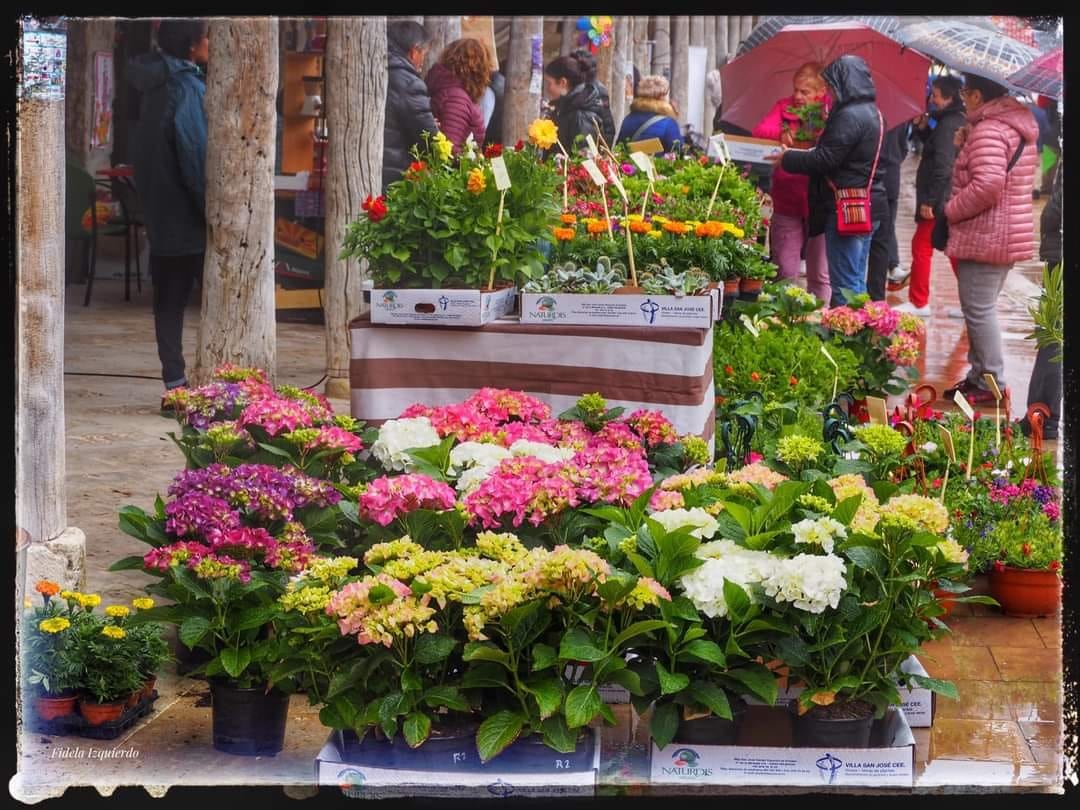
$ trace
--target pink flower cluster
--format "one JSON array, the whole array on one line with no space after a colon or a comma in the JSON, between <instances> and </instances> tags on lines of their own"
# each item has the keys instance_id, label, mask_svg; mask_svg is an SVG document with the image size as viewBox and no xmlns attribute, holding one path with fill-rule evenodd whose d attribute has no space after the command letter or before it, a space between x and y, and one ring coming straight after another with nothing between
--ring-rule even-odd
<instances>
[{"instance_id":1,"label":"pink flower cluster","mask_svg":"<svg viewBox=\"0 0 1080 810\"><path fill-rule=\"evenodd\" d=\"M175 565L184 565L202 579L228 578L246 582L250 581L252 564L260 562L267 567L294 573L302 570L315 551L314 545L305 538L284 542L278 541L262 528L241 527L230 529L208 531L205 542L183 541L153 549L144 556L143 562L146 569L164 571Z\"/></svg>"},{"instance_id":2,"label":"pink flower cluster","mask_svg":"<svg viewBox=\"0 0 1080 810\"><path fill-rule=\"evenodd\" d=\"M659 411L652 411L641 409L631 414L627 421L636 433L643 438L649 447L655 447L662 444L674 444L678 439L678 433L669 420Z\"/></svg>"},{"instance_id":3,"label":"pink flower cluster","mask_svg":"<svg viewBox=\"0 0 1080 810\"><path fill-rule=\"evenodd\" d=\"M462 402L444 406L433 407L417 403L411 406L402 413L400 418L427 417L441 437L445 438L452 435L460 441L472 441L496 437L503 431L513 434L513 438L505 443L506 447L521 438L536 441L550 441L538 434L532 423L549 421L551 416L550 408L542 402L523 393L502 389L482 388Z\"/></svg>"},{"instance_id":4,"label":"pink flower cluster","mask_svg":"<svg viewBox=\"0 0 1080 810\"><path fill-rule=\"evenodd\" d=\"M867 326L874 330L877 334L883 337L891 337L896 330L900 320L900 314L889 307L885 302L877 301L869 301L862 308Z\"/></svg>"},{"instance_id":5,"label":"pink flower cluster","mask_svg":"<svg viewBox=\"0 0 1080 810\"><path fill-rule=\"evenodd\" d=\"M830 330L840 332L847 336L852 336L861 331L866 325L866 313L860 309L853 309L845 305L837 307L823 309L821 317L821 324Z\"/></svg>"},{"instance_id":6,"label":"pink flower cluster","mask_svg":"<svg viewBox=\"0 0 1080 810\"><path fill-rule=\"evenodd\" d=\"M579 499L588 502L601 502L628 506L653 484L647 460L641 451L612 445L597 444L580 451L572 460Z\"/></svg>"},{"instance_id":7,"label":"pink flower cluster","mask_svg":"<svg viewBox=\"0 0 1080 810\"><path fill-rule=\"evenodd\" d=\"M337 426L324 426L318 428L319 434L315 439L305 445L305 450L322 449L335 449L355 454L360 452L363 448L363 444L360 438L354 434Z\"/></svg>"},{"instance_id":8,"label":"pink flower cluster","mask_svg":"<svg viewBox=\"0 0 1080 810\"><path fill-rule=\"evenodd\" d=\"M420 509L443 510L453 509L455 502L455 494L453 489L444 483L436 481L422 474L407 474L394 477L382 477L372 482L359 497L359 512L363 518L372 520L382 526L387 526L398 518Z\"/></svg>"},{"instance_id":9,"label":"pink flower cluster","mask_svg":"<svg viewBox=\"0 0 1080 810\"><path fill-rule=\"evenodd\" d=\"M386 574L378 574L346 585L335 593L325 609L326 615L339 618L338 624L342 635L356 634L360 632L362 620L372 608L369 598L370 591L376 586L381 584L390 588L399 599L410 596L412 592L409 586ZM361 644L369 643L368 640L360 639Z\"/></svg>"},{"instance_id":10,"label":"pink flower cluster","mask_svg":"<svg viewBox=\"0 0 1080 810\"><path fill-rule=\"evenodd\" d=\"M537 526L550 516L579 505L577 489L569 474L569 465L559 463L547 464L531 456L503 460L487 478L465 498L464 505L471 516L471 524L479 521L485 529L499 528L504 517L512 515L512 526L519 527L527 517L532 525Z\"/></svg>"},{"instance_id":11,"label":"pink flower cluster","mask_svg":"<svg viewBox=\"0 0 1080 810\"><path fill-rule=\"evenodd\" d=\"M587 446L609 445L631 450L643 451L642 437L627 422L619 421L608 422L589 442Z\"/></svg>"},{"instance_id":12,"label":"pink flower cluster","mask_svg":"<svg viewBox=\"0 0 1080 810\"><path fill-rule=\"evenodd\" d=\"M671 490L657 489L651 497L649 507L653 511L665 511L673 509L685 508L685 501L682 493L676 490Z\"/></svg>"},{"instance_id":13,"label":"pink flower cluster","mask_svg":"<svg viewBox=\"0 0 1080 810\"><path fill-rule=\"evenodd\" d=\"M253 402L245 408L238 421L242 427L256 426L262 428L271 437L298 429L312 426L313 421L310 409L300 402L283 398L273 397Z\"/></svg>"},{"instance_id":14,"label":"pink flower cluster","mask_svg":"<svg viewBox=\"0 0 1080 810\"><path fill-rule=\"evenodd\" d=\"M892 339L885 350L885 356L892 362L898 366L912 366L916 364L919 356L919 342L915 335L905 332L898 332Z\"/></svg>"}]
</instances>

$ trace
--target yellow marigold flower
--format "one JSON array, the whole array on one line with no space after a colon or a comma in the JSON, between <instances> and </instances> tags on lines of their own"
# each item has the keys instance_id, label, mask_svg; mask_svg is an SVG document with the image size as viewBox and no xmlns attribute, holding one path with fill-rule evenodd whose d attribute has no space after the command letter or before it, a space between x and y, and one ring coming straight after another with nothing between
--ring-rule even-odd
<instances>
[{"instance_id":1,"label":"yellow marigold flower","mask_svg":"<svg viewBox=\"0 0 1080 810\"><path fill-rule=\"evenodd\" d=\"M654 215L652 218L652 222L655 224L662 225L670 221L672 221L661 215Z\"/></svg>"},{"instance_id":2,"label":"yellow marigold flower","mask_svg":"<svg viewBox=\"0 0 1080 810\"><path fill-rule=\"evenodd\" d=\"M690 189L688 185L683 185L680 189L681 193L685 195L689 193Z\"/></svg>"},{"instance_id":3,"label":"yellow marigold flower","mask_svg":"<svg viewBox=\"0 0 1080 810\"><path fill-rule=\"evenodd\" d=\"M626 219L630 222L644 222L644 217L639 214L629 214Z\"/></svg>"},{"instance_id":4,"label":"yellow marigold flower","mask_svg":"<svg viewBox=\"0 0 1080 810\"><path fill-rule=\"evenodd\" d=\"M64 590L60 592L60 597L67 601L72 601L77 602L81 596L81 593L74 591L68 590Z\"/></svg>"},{"instance_id":5,"label":"yellow marigold flower","mask_svg":"<svg viewBox=\"0 0 1080 810\"><path fill-rule=\"evenodd\" d=\"M114 605L106 608L105 612L107 616L115 618L120 618L128 616L130 614L130 610L127 606L119 605Z\"/></svg>"},{"instance_id":6,"label":"yellow marigold flower","mask_svg":"<svg viewBox=\"0 0 1080 810\"><path fill-rule=\"evenodd\" d=\"M114 626L107 626L102 628L101 634L116 640L122 639L126 636L126 632L122 628Z\"/></svg>"},{"instance_id":7,"label":"yellow marigold flower","mask_svg":"<svg viewBox=\"0 0 1080 810\"><path fill-rule=\"evenodd\" d=\"M645 235L652 238L659 238L662 236L662 232L658 230L649 230Z\"/></svg>"},{"instance_id":8,"label":"yellow marigold flower","mask_svg":"<svg viewBox=\"0 0 1080 810\"><path fill-rule=\"evenodd\" d=\"M576 215L568 213L563 213L560 218L561 222L566 225L571 225L576 224L577 220Z\"/></svg>"},{"instance_id":9,"label":"yellow marigold flower","mask_svg":"<svg viewBox=\"0 0 1080 810\"><path fill-rule=\"evenodd\" d=\"M155 604L153 598L142 597L132 600L132 606L139 610L147 610L153 608Z\"/></svg>"},{"instance_id":10,"label":"yellow marigold flower","mask_svg":"<svg viewBox=\"0 0 1080 810\"><path fill-rule=\"evenodd\" d=\"M476 167L469 172L467 182L467 190L474 195L483 192L486 188L486 181L484 171L481 167Z\"/></svg>"},{"instance_id":11,"label":"yellow marigold flower","mask_svg":"<svg viewBox=\"0 0 1080 810\"><path fill-rule=\"evenodd\" d=\"M567 228L553 227L553 233L557 240L562 241L568 241L573 239L576 235L576 230L573 228Z\"/></svg>"},{"instance_id":12,"label":"yellow marigold flower","mask_svg":"<svg viewBox=\"0 0 1080 810\"><path fill-rule=\"evenodd\" d=\"M453 152L453 144L441 131L436 133L434 139L434 144L437 156L442 160L448 160L451 156Z\"/></svg>"},{"instance_id":13,"label":"yellow marigold flower","mask_svg":"<svg viewBox=\"0 0 1080 810\"><path fill-rule=\"evenodd\" d=\"M737 238L740 239L744 238L745 234L744 230L734 226L732 226L727 229L727 231Z\"/></svg>"},{"instance_id":14,"label":"yellow marigold flower","mask_svg":"<svg viewBox=\"0 0 1080 810\"><path fill-rule=\"evenodd\" d=\"M50 634L55 634L63 631L69 628L71 624L68 619L61 617L56 617L44 620L39 623L39 629Z\"/></svg>"},{"instance_id":15,"label":"yellow marigold flower","mask_svg":"<svg viewBox=\"0 0 1080 810\"><path fill-rule=\"evenodd\" d=\"M557 142L558 131L554 122L548 119L535 119L528 127L528 136L531 143L542 149L548 149Z\"/></svg>"},{"instance_id":16,"label":"yellow marigold flower","mask_svg":"<svg viewBox=\"0 0 1080 810\"><path fill-rule=\"evenodd\" d=\"M97 594L82 594L78 601L81 607L88 609L92 609L101 604L101 597Z\"/></svg>"},{"instance_id":17,"label":"yellow marigold flower","mask_svg":"<svg viewBox=\"0 0 1080 810\"><path fill-rule=\"evenodd\" d=\"M587 225L588 234L595 235L603 233L607 231L607 224L606 220L601 220L597 221L591 222Z\"/></svg>"}]
</instances>

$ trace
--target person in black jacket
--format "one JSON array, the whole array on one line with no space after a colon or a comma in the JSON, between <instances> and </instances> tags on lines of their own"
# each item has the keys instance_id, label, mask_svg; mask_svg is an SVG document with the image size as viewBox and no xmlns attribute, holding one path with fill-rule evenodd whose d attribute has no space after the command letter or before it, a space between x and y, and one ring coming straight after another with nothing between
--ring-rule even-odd
<instances>
[{"instance_id":1,"label":"person in black jacket","mask_svg":"<svg viewBox=\"0 0 1080 810\"><path fill-rule=\"evenodd\" d=\"M889 274L888 289L901 290L910 280L909 301L897 308L927 318L931 313L929 302L931 266L933 253L932 236L936 219L943 215L944 206L949 197L953 167L957 152L954 141L956 133L965 123L966 115L960 94L962 82L958 77L944 75L933 80L930 102L933 108L931 112L914 120L915 136L924 144L916 178L916 230L912 240L912 260L910 270L898 268ZM950 259L955 272L956 260Z\"/></svg>"},{"instance_id":2,"label":"person in black jacket","mask_svg":"<svg viewBox=\"0 0 1080 810\"><path fill-rule=\"evenodd\" d=\"M604 105L596 85L587 81L591 65L572 54L556 58L546 66L544 78L545 94L552 103L552 117L558 129L558 139L568 151L573 149L577 138L592 135L599 145L597 138L598 130L603 136Z\"/></svg>"},{"instance_id":3,"label":"person in black jacket","mask_svg":"<svg viewBox=\"0 0 1080 810\"><path fill-rule=\"evenodd\" d=\"M837 229L835 199L829 180L838 189L871 187L871 228L875 231L888 216L888 202L881 166L871 175L883 138L883 122L876 103L876 92L869 68L862 58L848 54L838 58L825 68L822 75L828 85L834 102L825 126L815 147L809 150L781 148L769 158L790 172L810 175L808 232L810 236L825 233L832 294L831 307L845 304L844 289L857 294L866 293L866 279L872 233L854 236L840 236Z\"/></svg>"},{"instance_id":4,"label":"person in black jacket","mask_svg":"<svg viewBox=\"0 0 1080 810\"><path fill-rule=\"evenodd\" d=\"M601 134L608 146L613 146L616 135L616 128L611 109L609 91L597 78L598 72L598 64L595 56L585 49L574 50L571 55L577 58L585 68L585 81L595 87L601 102L600 122Z\"/></svg>"},{"instance_id":5,"label":"person in black jacket","mask_svg":"<svg viewBox=\"0 0 1080 810\"><path fill-rule=\"evenodd\" d=\"M886 132L879 161L879 166L884 178L888 208L888 212L881 225L874 233L871 242L867 281L867 290L872 300L885 300L887 275L891 269L899 265L896 224L901 181L901 165L907 153L908 129L909 123L905 123Z\"/></svg>"},{"instance_id":6,"label":"person in black jacket","mask_svg":"<svg viewBox=\"0 0 1080 810\"><path fill-rule=\"evenodd\" d=\"M399 180L413 160L411 149L421 141L424 132L435 134L438 128L432 112L431 101L426 84L420 73L428 47L428 38L422 26L411 19L391 22L387 27L389 76L387 89L382 178L383 192L390 183Z\"/></svg>"}]
</instances>

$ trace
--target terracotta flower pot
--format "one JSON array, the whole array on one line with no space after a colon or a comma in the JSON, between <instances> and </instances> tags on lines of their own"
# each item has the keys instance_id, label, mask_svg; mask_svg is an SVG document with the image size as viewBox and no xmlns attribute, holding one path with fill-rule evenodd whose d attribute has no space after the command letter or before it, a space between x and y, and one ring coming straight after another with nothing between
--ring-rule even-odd
<instances>
[{"instance_id":1,"label":"terracotta flower pot","mask_svg":"<svg viewBox=\"0 0 1080 810\"><path fill-rule=\"evenodd\" d=\"M34 705L37 716L44 721L49 721L75 713L78 697L75 693L65 696L38 695L35 699Z\"/></svg>"},{"instance_id":2,"label":"terracotta flower pot","mask_svg":"<svg viewBox=\"0 0 1080 810\"><path fill-rule=\"evenodd\" d=\"M156 676L151 676L144 684L141 693L141 697L144 699L149 699L153 694L154 688L156 684Z\"/></svg>"},{"instance_id":3,"label":"terracotta flower pot","mask_svg":"<svg viewBox=\"0 0 1080 810\"><path fill-rule=\"evenodd\" d=\"M142 695L142 690L140 689L132 692L127 698L125 702L126 708L134 708L140 700Z\"/></svg>"},{"instance_id":4,"label":"terracotta flower pot","mask_svg":"<svg viewBox=\"0 0 1080 810\"><path fill-rule=\"evenodd\" d=\"M763 286L763 279L742 278L740 281L739 291L743 293L749 293L760 292Z\"/></svg>"},{"instance_id":5,"label":"terracotta flower pot","mask_svg":"<svg viewBox=\"0 0 1080 810\"><path fill-rule=\"evenodd\" d=\"M724 281L723 286L725 298L736 296L739 294L741 282L741 279L736 278L734 279L728 279Z\"/></svg>"},{"instance_id":6,"label":"terracotta flower pot","mask_svg":"<svg viewBox=\"0 0 1080 810\"><path fill-rule=\"evenodd\" d=\"M940 604L944 611L938 618L945 618L951 615L952 611L956 605L954 598L955 594L951 592L938 589L935 581L933 591L933 596Z\"/></svg>"},{"instance_id":7,"label":"terracotta flower pot","mask_svg":"<svg viewBox=\"0 0 1080 810\"><path fill-rule=\"evenodd\" d=\"M639 286L625 285L615 289L612 294L639 295L644 294L643 288Z\"/></svg>"},{"instance_id":8,"label":"terracotta flower pot","mask_svg":"<svg viewBox=\"0 0 1080 810\"><path fill-rule=\"evenodd\" d=\"M126 707L125 700L116 701L109 703L99 703L90 699L79 700L79 711L83 718L92 726L97 726L107 722L112 722L120 719Z\"/></svg>"},{"instance_id":9,"label":"terracotta flower pot","mask_svg":"<svg viewBox=\"0 0 1080 810\"><path fill-rule=\"evenodd\" d=\"M1044 569L1023 569L1007 566L995 567L991 568L989 576L989 586L990 594L1001 605L1003 612L1010 616L1026 618L1056 615L1060 609L1061 599L1061 580L1057 572Z\"/></svg>"}]
</instances>

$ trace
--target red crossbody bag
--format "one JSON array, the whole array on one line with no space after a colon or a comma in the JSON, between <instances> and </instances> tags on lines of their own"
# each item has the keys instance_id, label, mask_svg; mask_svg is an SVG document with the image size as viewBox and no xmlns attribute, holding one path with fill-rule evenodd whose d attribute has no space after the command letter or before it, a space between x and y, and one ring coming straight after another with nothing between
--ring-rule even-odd
<instances>
[{"instance_id":1,"label":"red crossbody bag","mask_svg":"<svg viewBox=\"0 0 1080 810\"><path fill-rule=\"evenodd\" d=\"M880 111L878 112L880 130L878 146L870 176L870 180L866 188L850 188L838 189L831 180L826 180L834 193L836 203L837 231L840 236L860 236L872 233L871 202L871 190L879 159L884 135L884 124Z\"/></svg>"}]
</instances>

